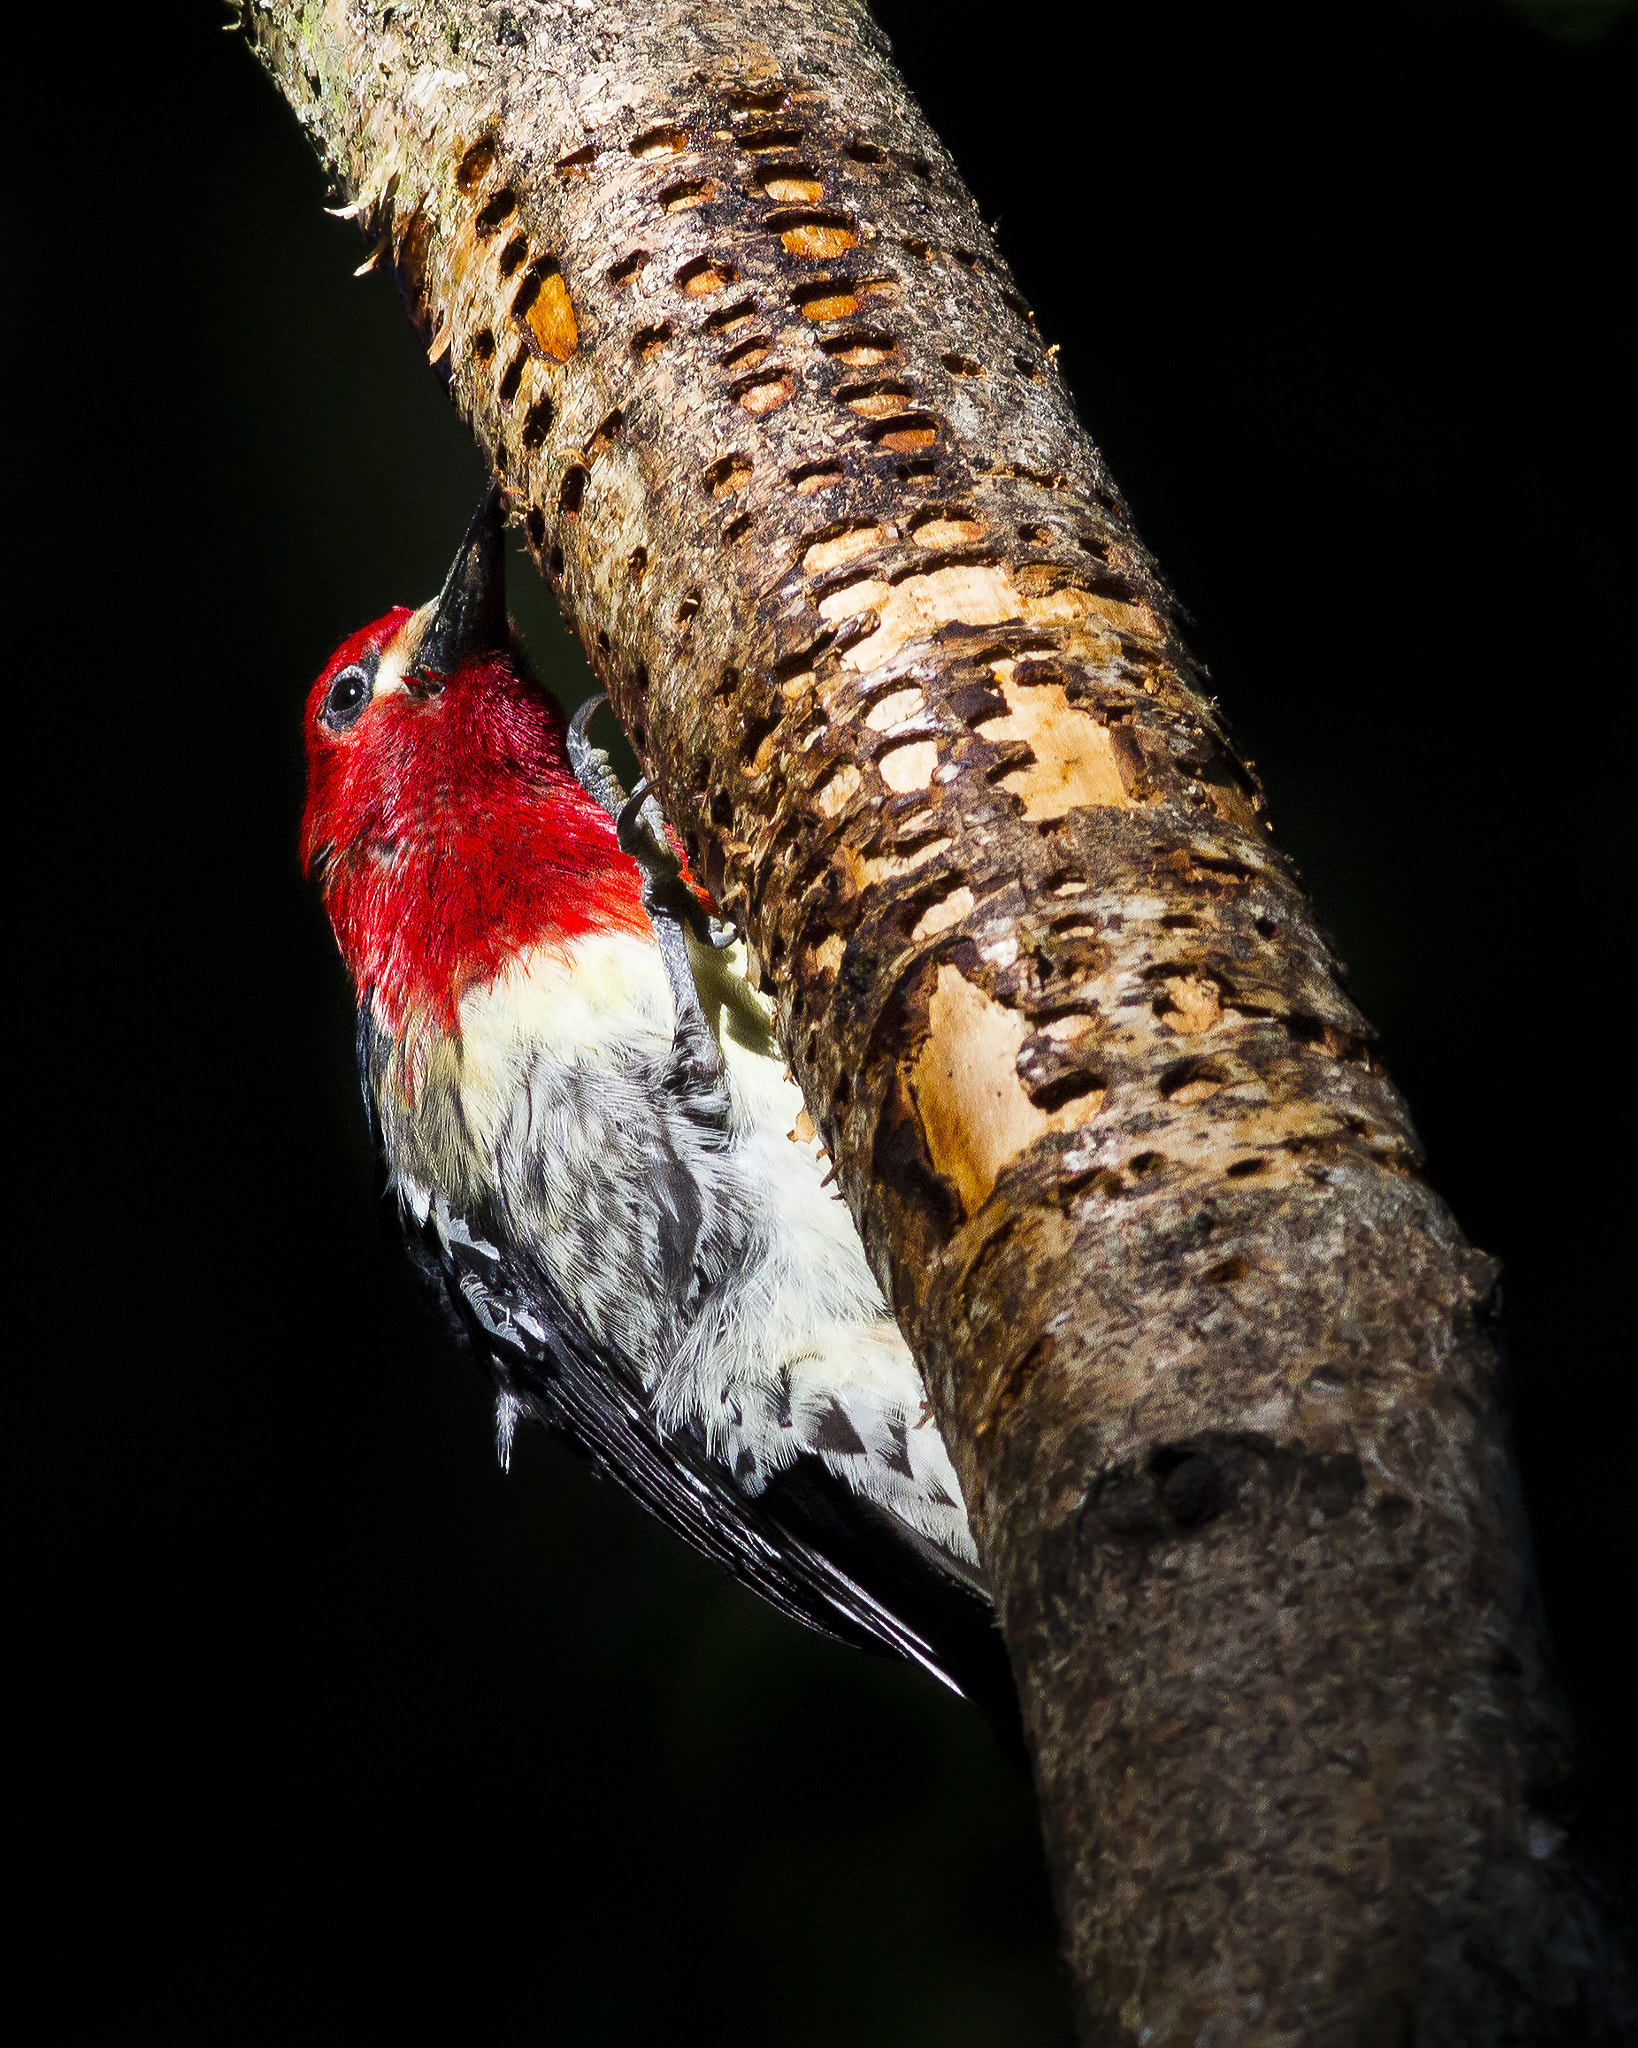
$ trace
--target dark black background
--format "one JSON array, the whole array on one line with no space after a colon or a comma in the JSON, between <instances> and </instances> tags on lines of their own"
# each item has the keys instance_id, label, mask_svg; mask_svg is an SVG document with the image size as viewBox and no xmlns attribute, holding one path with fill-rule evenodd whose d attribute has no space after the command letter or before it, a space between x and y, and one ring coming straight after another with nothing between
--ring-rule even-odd
<instances>
[{"instance_id":1,"label":"dark black background","mask_svg":"<svg viewBox=\"0 0 1638 2048\"><path fill-rule=\"evenodd\" d=\"M500 1477L485 1387L431 1329L376 1238L343 979L296 861L302 692L342 632L436 586L482 474L383 277L352 281L357 231L328 219L310 151L245 50L204 8L131 10L118 33L65 10L15 89L4 263L11 465L12 1153L20 1210L17 1584L11 1639L13 1867L31 1904L14 1923L66 2036L167 2040L396 2035L455 1999L462 2035L644 2043L702 2024L719 2039L1028 2047L1064 2039L1033 1812L976 1718L914 1674L811 1640L736 1592L536 1438ZM952 8L882 5L910 81L970 177L1151 545L1197 621L1197 641L1419 1121L1435 1176L1473 1237L1507 1261L1520 1452L1546 1593L1602 1809L1633 1805L1623 1658L1633 1609L1630 1144L1630 545L1620 293L1632 250L1619 144L1633 116L1632 21L1613 8L1392 5ZM513 599L544 672L577 693L585 675L532 572L518 570Z\"/></svg>"}]
</instances>

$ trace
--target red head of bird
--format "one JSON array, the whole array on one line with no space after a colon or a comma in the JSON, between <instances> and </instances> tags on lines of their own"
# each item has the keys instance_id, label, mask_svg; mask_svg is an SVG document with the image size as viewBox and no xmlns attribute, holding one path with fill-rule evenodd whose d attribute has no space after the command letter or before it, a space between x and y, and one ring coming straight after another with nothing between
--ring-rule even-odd
<instances>
[{"instance_id":1,"label":"red head of bird","mask_svg":"<svg viewBox=\"0 0 1638 2048\"><path fill-rule=\"evenodd\" d=\"M565 753L563 712L532 675L508 624L504 603L504 542L498 491L491 489L474 519L440 595L417 612L399 606L341 643L310 692L304 721L309 784L302 826L303 871L320 870L325 901L346 965L381 1025L398 1037L412 1020L454 1030L461 996L529 949L603 929L647 930L636 867L619 849L613 823L576 781Z\"/></svg>"}]
</instances>

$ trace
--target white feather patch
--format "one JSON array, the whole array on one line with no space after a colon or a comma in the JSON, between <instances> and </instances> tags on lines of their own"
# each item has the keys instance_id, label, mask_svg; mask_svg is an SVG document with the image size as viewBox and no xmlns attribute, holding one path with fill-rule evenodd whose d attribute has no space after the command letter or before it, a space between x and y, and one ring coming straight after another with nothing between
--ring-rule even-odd
<instances>
[{"instance_id":1,"label":"white feather patch","mask_svg":"<svg viewBox=\"0 0 1638 2048\"><path fill-rule=\"evenodd\" d=\"M474 1197L499 1209L517 1238L529 1244L592 1334L632 1358L663 1428L695 1427L751 1495L804 1454L967 1565L977 1560L956 1475L926 1405L923 1382L877 1287L846 1206L825 1180L825 1162L773 1034L771 1005L745 981L743 947L719 954L690 945L703 1010L723 1049L732 1100L727 1134L704 1128L657 1083L673 1044L674 1008L657 947L640 935L600 934L537 950L461 1002L459 1040L437 1050L412 1104L382 1088L382 1122L400 1183L426 1180L456 1211ZM503 1399L496 1428L504 1464L516 1418Z\"/></svg>"}]
</instances>

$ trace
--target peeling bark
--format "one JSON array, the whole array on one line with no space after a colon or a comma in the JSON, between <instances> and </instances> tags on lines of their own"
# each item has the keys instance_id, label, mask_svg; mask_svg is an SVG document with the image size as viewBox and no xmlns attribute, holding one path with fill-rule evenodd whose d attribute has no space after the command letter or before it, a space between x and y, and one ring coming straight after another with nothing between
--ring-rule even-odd
<instances>
[{"instance_id":1,"label":"peeling bark","mask_svg":"<svg viewBox=\"0 0 1638 2048\"><path fill-rule=\"evenodd\" d=\"M976 208L856 0L370 8L257 0L245 24L407 300L703 879L752 938L797 1076L926 1380L962 1477L1019 1680L1066 1940L1088 2042L1614 2042L1634 2020L1603 1906L1576 1853L1564 1711L1547 1669L1503 1421L1492 1262L1472 1250L1422 1178L1415 1135L1174 622L1174 609Z\"/></svg>"}]
</instances>

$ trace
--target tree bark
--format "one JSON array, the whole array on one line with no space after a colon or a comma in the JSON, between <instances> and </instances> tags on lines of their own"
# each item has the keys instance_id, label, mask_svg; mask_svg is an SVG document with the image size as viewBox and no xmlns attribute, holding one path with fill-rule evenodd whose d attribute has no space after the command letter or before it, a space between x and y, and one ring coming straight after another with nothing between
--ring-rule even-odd
<instances>
[{"instance_id":1,"label":"tree bark","mask_svg":"<svg viewBox=\"0 0 1638 2048\"><path fill-rule=\"evenodd\" d=\"M371 7L255 0L245 25L405 296L703 879L751 937L797 1074L957 1461L1018 1680L1084 2039L1128 2043L1616 2041L1634 2020L1606 1910L1580 1859L1568 1801L1569 1731L1545 1655L1504 1422L1492 1261L1472 1250L1421 1175L1417 1140L1174 622L1174 610L983 221L857 0L572 0L565 5Z\"/></svg>"}]
</instances>

